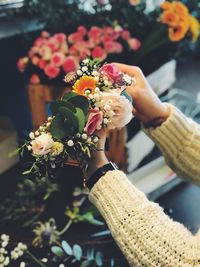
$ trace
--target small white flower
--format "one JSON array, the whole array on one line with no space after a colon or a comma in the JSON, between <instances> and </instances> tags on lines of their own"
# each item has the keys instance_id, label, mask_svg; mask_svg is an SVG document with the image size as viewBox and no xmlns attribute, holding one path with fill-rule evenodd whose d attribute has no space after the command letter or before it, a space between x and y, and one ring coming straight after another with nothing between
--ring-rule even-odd
<instances>
[{"instance_id":1,"label":"small white flower","mask_svg":"<svg viewBox=\"0 0 200 267\"><path fill-rule=\"evenodd\" d=\"M91 138L87 138L89 139L86 141L91 142L92 141Z\"/></svg>"},{"instance_id":2,"label":"small white flower","mask_svg":"<svg viewBox=\"0 0 200 267\"><path fill-rule=\"evenodd\" d=\"M41 135L40 134L39 131L36 131L35 134L37 136Z\"/></svg>"},{"instance_id":3,"label":"small white flower","mask_svg":"<svg viewBox=\"0 0 200 267\"><path fill-rule=\"evenodd\" d=\"M0 254L5 254L6 252L5 248L0 248Z\"/></svg>"},{"instance_id":4,"label":"small white flower","mask_svg":"<svg viewBox=\"0 0 200 267\"><path fill-rule=\"evenodd\" d=\"M80 136L80 133L77 133L76 136L78 138L80 138L81 134Z\"/></svg>"},{"instance_id":5,"label":"small white flower","mask_svg":"<svg viewBox=\"0 0 200 267\"><path fill-rule=\"evenodd\" d=\"M25 267L26 266L25 262L21 262L20 265L20 267Z\"/></svg>"},{"instance_id":6,"label":"small white flower","mask_svg":"<svg viewBox=\"0 0 200 267\"><path fill-rule=\"evenodd\" d=\"M48 117L47 121L48 119L48 121L52 121L52 117Z\"/></svg>"},{"instance_id":7,"label":"small white flower","mask_svg":"<svg viewBox=\"0 0 200 267\"><path fill-rule=\"evenodd\" d=\"M3 241L1 245L4 249L8 244L8 241Z\"/></svg>"},{"instance_id":8,"label":"small white flower","mask_svg":"<svg viewBox=\"0 0 200 267\"><path fill-rule=\"evenodd\" d=\"M23 256L24 252L22 250L18 250L18 255L19 257Z\"/></svg>"},{"instance_id":9,"label":"small white flower","mask_svg":"<svg viewBox=\"0 0 200 267\"><path fill-rule=\"evenodd\" d=\"M107 124L108 123L108 119L106 118L104 118L103 121L104 124Z\"/></svg>"},{"instance_id":10,"label":"small white flower","mask_svg":"<svg viewBox=\"0 0 200 267\"><path fill-rule=\"evenodd\" d=\"M69 140L67 143L68 146L71 147L75 144L74 143L73 140Z\"/></svg>"},{"instance_id":11,"label":"small white flower","mask_svg":"<svg viewBox=\"0 0 200 267\"><path fill-rule=\"evenodd\" d=\"M94 79L97 83L99 81L99 77L97 76L95 76Z\"/></svg>"},{"instance_id":12,"label":"small white flower","mask_svg":"<svg viewBox=\"0 0 200 267\"><path fill-rule=\"evenodd\" d=\"M94 70L92 73L93 76L98 76L98 72Z\"/></svg>"},{"instance_id":13,"label":"small white flower","mask_svg":"<svg viewBox=\"0 0 200 267\"><path fill-rule=\"evenodd\" d=\"M3 234L2 233L1 238L3 241L7 241L8 243L9 239L9 235Z\"/></svg>"},{"instance_id":14,"label":"small white flower","mask_svg":"<svg viewBox=\"0 0 200 267\"><path fill-rule=\"evenodd\" d=\"M6 257L4 261L4 266L7 266L10 262L10 261L9 257Z\"/></svg>"},{"instance_id":15,"label":"small white flower","mask_svg":"<svg viewBox=\"0 0 200 267\"><path fill-rule=\"evenodd\" d=\"M83 74L81 70L77 70L77 75L80 76Z\"/></svg>"},{"instance_id":16,"label":"small white flower","mask_svg":"<svg viewBox=\"0 0 200 267\"><path fill-rule=\"evenodd\" d=\"M94 142L97 143L99 139L96 135L93 139Z\"/></svg>"},{"instance_id":17,"label":"small white flower","mask_svg":"<svg viewBox=\"0 0 200 267\"><path fill-rule=\"evenodd\" d=\"M90 90L86 90L85 93L87 95L88 95L92 92Z\"/></svg>"},{"instance_id":18,"label":"small white flower","mask_svg":"<svg viewBox=\"0 0 200 267\"><path fill-rule=\"evenodd\" d=\"M50 127L51 123L52 122L49 122L45 125L48 127Z\"/></svg>"},{"instance_id":19,"label":"small white flower","mask_svg":"<svg viewBox=\"0 0 200 267\"><path fill-rule=\"evenodd\" d=\"M40 131L43 131L44 129L43 125L42 127L41 125L39 128Z\"/></svg>"},{"instance_id":20,"label":"small white flower","mask_svg":"<svg viewBox=\"0 0 200 267\"><path fill-rule=\"evenodd\" d=\"M116 113L112 110L111 109L108 113L109 118L110 117L113 117L115 114Z\"/></svg>"},{"instance_id":21,"label":"small white flower","mask_svg":"<svg viewBox=\"0 0 200 267\"><path fill-rule=\"evenodd\" d=\"M124 74L123 76L123 80L127 85L131 85L133 81L133 78L127 74Z\"/></svg>"},{"instance_id":22,"label":"small white flower","mask_svg":"<svg viewBox=\"0 0 200 267\"><path fill-rule=\"evenodd\" d=\"M30 146L27 146L28 151L31 151L32 150L32 146L28 145Z\"/></svg>"},{"instance_id":23,"label":"small white flower","mask_svg":"<svg viewBox=\"0 0 200 267\"><path fill-rule=\"evenodd\" d=\"M111 106L107 104L104 106L104 110L109 111L111 108Z\"/></svg>"},{"instance_id":24,"label":"small white flower","mask_svg":"<svg viewBox=\"0 0 200 267\"><path fill-rule=\"evenodd\" d=\"M110 105L112 105L113 101L111 100L109 100L108 103Z\"/></svg>"},{"instance_id":25,"label":"small white flower","mask_svg":"<svg viewBox=\"0 0 200 267\"><path fill-rule=\"evenodd\" d=\"M100 91L100 90L97 86L95 89L96 94L97 93L101 92Z\"/></svg>"},{"instance_id":26,"label":"small white flower","mask_svg":"<svg viewBox=\"0 0 200 267\"><path fill-rule=\"evenodd\" d=\"M14 260L18 259L19 256L18 253L14 250L12 251L11 251L10 255L11 253L11 258Z\"/></svg>"},{"instance_id":27,"label":"small white flower","mask_svg":"<svg viewBox=\"0 0 200 267\"><path fill-rule=\"evenodd\" d=\"M88 64L89 63L89 59L87 58L83 60L84 65L85 64Z\"/></svg>"},{"instance_id":28,"label":"small white flower","mask_svg":"<svg viewBox=\"0 0 200 267\"><path fill-rule=\"evenodd\" d=\"M32 132L31 131L29 135L30 139L34 139L35 137L34 133Z\"/></svg>"},{"instance_id":29,"label":"small white flower","mask_svg":"<svg viewBox=\"0 0 200 267\"><path fill-rule=\"evenodd\" d=\"M90 93L88 97L91 99L93 99L95 97L91 94Z\"/></svg>"},{"instance_id":30,"label":"small white flower","mask_svg":"<svg viewBox=\"0 0 200 267\"><path fill-rule=\"evenodd\" d=\"M82 138L86 140L87 138L87 134L83 133L85 134L82 134Z\"/></svg>"},{"instance_id":31,"label":"small white flower","mask_svg":"<svg viewBox=\"0 0 200 267\"><path fill-rule=\"evenodd\" d=\"M82 68L83 73L84 71L85 73L88 69L88 67L84 66Z\"/></svg>"},{"instance_id":32,"label":"small white flower","mask_svg":"<svg viewBox=\"0 0 200 267\"><path fill-rule=\"evenodd\" d=\"M47 258L43 258L41 261L45 263L49 262L48 261L48 259Z\"/></svg>"},{"instance_id":33,"label":"small white flower","mask_svg":"<svg viewBox=\"0 0 200 267\"><path fill-rule=\"evenodd\" d=\"M65 267L65 265L64 264L60 264L59 267Z\"/></svg>"},{"instance_id":34,"label":"small white flower","mask_svg":"<svg viewBox=\"0 0 200 267\"><path fill-rule=\"evenodd\" d=\"M106 86L109 85L109 81L108 80L104 80L104 83Z\"/></svg>"}]
</instances>

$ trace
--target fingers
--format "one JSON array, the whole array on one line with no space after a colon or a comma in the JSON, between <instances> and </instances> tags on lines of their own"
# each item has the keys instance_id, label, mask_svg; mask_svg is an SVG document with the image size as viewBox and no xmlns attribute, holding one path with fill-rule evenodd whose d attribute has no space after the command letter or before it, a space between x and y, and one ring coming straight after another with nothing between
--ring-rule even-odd
<instances>
[{"instance_id":1,"label":"fingers","mask_svg":"<svg viewBox=\"0 0 200 267\"><path fill-rule=\"evenodd\" d=\"M138 67L124 64L118 63L114 63L121 71L133 77L135 76L136 77L139 75L143 74L142 73L141 69Z\"/></svg>"}]
</instances>

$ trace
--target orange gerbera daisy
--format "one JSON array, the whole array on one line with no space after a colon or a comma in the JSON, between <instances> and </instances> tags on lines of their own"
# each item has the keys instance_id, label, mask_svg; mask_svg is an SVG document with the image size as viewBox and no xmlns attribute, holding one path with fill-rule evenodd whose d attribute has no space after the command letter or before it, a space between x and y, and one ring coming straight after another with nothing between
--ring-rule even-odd
<instances>
[{"instance_id":1,"label":"orange gerbera daisy","mask_svg":"<svg viewBox=\"0 0 200 267\"><path fill-rule=\"evenodd\" d=\"M164 10L167 10L172 9L173 6L171 5L173 4L168 1L163 1L165 2L161 3L160 7Z\"/></svg>"},{"instance_id":2,"label":"orange gerbera daisy","mask_svg":"<svg viewBox=\"0 0 200 267\"><path fill-rule=\"evenodd\" d=\"M172 5L173 3L174 11L176 12L180 15L182 16L187 15L189 14L189 10L188 9L183 3L179 2L173 2Z\"/></svg>"},{"instance_id":3,"label":"orange gerbera daisy","mask_svg":"<svg viewBox=\"0 0 200 267\"><path fill-rule=\"evenodd\" d=\"M178 24L179 20L179 16L175 13L174 12L169 10L170 11L164 11L161 17L161 22L169 25L170 26L174 27Z\"/></svg>"},{"instance_id":4,"label":"orange gerbera daisy","mask_svg":"<svg viewBox=\"0 0 200 267\"><path fill-rule=\"evenodd\" d=\"M169 30L169 37L171 41L175 42L179 41L184 38L187 32L188 28L184 26L186 25L184 23L180 23L175 27L170 27Z\"/></svg>"},{"instance_id":5,"label":"orange gerbera daisy","mask_svg":"<svg viewBox=\"0 0 200 267\"><path fill-rule=\"evenodd\" d=\"M77 80L73 87L73 91L78 94L83 95L85 95L85 91L88 90L93 94L95 91L96 86L96 82L94 78L95 77L87 76L83 76L78 80Z\"/></svg>"}]
</instances>

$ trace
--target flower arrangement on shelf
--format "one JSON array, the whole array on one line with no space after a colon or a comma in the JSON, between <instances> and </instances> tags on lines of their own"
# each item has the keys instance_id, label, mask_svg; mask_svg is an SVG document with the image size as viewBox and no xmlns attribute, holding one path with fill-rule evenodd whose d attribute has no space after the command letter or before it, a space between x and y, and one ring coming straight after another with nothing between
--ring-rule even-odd
<instances>
[{"instance_id":1,"label":"flower arrangement on shelf","mask_svg":"<svg viewBox=\"0 0 200 267\"><path fill-rule=\"evenodd\" d=\"M52 101L51 106L52 115L35 133L31 132L29 136L31 140L25 143L25 147L31 152L35 160L31 168L25 174L38 171L40 173L40 165L45 166L45 171L47 176L51 174L52 169L65 164L68 159L76 160L80 158L86 168L87 166L87 161L91 156L91 152L97 148L99 137L94 133L98 130L106 128L108 130L124 127L132 118L132 105L130 96L125 91L126 87L132 83L135 79L123 73L113 64L105 64L101 66L99 60L92 60L87 58L82 61L77 71L68 73L65 78L65 82L72 88L71 92L65 93L61 100Z\"/></svg>"},{"instance_id":2,"label":"flower arrangement on shelf","mask_svg":"<svg viewBox=\"0 0 200 267\"><path fill-rule=\"evenodd\" d=\"M124 49L124 45L126 45L126 49L134 50L135 51L139 49L141 44L139 40L131 36L130 32L118 25L114 27L105 26L107 27L99 27L93 26L88 30L83 26L79 26L76 32L69 34L68 36L64 33L57 33L51 36L48 32L43 31L40 36L35 40L33 45L30 49L27 56L19 59L17 64L19 71L28 73L30 83L37 84L49 81L52 83L55 79L60 80L63 75L75 70L78 68L80 61L89 56L97 58L101 61L105 60L109 55L113 54L122 53Z\"/></svg>"}]
</instances>

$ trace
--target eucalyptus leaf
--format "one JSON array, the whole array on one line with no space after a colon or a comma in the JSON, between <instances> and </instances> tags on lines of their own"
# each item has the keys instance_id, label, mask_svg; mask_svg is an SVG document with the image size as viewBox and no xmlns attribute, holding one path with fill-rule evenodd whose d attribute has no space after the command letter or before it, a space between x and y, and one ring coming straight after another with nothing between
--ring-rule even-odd
<instances>
[{"instance_id":1,"label":"eucalyptus leaf","mask_svg":"<svg viewBox=\"0 0 200 267\"><path fill-rule=\"evenodd\" d=\"M129 102L133 103L132 102L132 98L125 90L120 94L125 97L129 100Z\"/></svg>"},{"instance_id":2,"label":"eucalyptus leaf","mask_svg":"<svg viewBox=\"0 0 200 267\"><path fill-rule=\"evenodd\" d=\"M69 99L69 102L76 107L82 109L85 115L87 116L89 112L89 101L86 97L79 95L76 96Z\"/></svg>"},{"instance_id":3,"label":"eucalyptus leaf","mask_svg":"<svg viewBox=\"0 0 200 267\"><path fill-rule=\"evenodd\" d=\"M86 117L84 113L80 108L76 108L76 114L75 114L78 120L78 124L80 126L78 126L79 128L79 132L82 132L85 126L86 121Z\"/></svg>"},{"instance_id":4,"label":"eucalyptus leaf","mask_svg":"<svg viewBox=\"0 0 200 267\"><path fill-rule=\"evenodd\" d=\"M57 115L52 121L50 128L50 131L53 137L57 139L62 139L68 137L70 134L70 129L65 125L63 117L61 115Z\"/></svg>"},{"instance_id":5,"label":"eucalyptus leaf","mask_svg":"<svg viewBox=\"0 0 200 267\"><path fill-rule=\"evenodd\" d=\"M94 248L90 249L87 251L87 259L90 260L94 260Z\"/></svg>"},{"instance_id":6,"label":"eucalyptus leaf","mask_svg":"<svg viewBox=\"0 0 200 267\"><path fill-rule=\"evenodd\" d=\"M64 255L63 250L58 246L53 246L52 248L51 246L51 250L56 256L60 257L63 257Z\"/></svg>"},{"instance_id":7,"label":"eucalyptus leaf","mask_svg":"<svg viewBox=\"0 0 200 267\"><path fill-rule=\"evenodd\" d=\"M98 251L95 256L95 261L97 266L103 266L103 254L102 253Z\"/></svg>"},{"instance_id":8,"label":"eucalyptus leaf","mask_svg":"<svg viewBox=\"0 0 200 267\"><path fill-rule=\"evenodd\" d=\"M82 215L83 220L88 222L89 223L97 226L101 226L104 225L104 222L100 221L95 219L92 213L93 212L88 212Z\"/></svg>"},{"instance_id":9,"label":"eucalyptus leaf","mask_svg":"<svg viewBox=\"0 0 200 267\"><path fill-rule=\"evenodd\" d=\"M67 101L71 98L77 96L77 94L73 92L68 92L70 93L65 93L62 98L63 101Z\"/></svg>"},{"instance_id":10,"label":"eucalyptus leaf","mask_svg":"<svg viewBox=\"0 0 200 267\"><path fill-rule=\"evenodd\" d=\"M70 256L73 255L73 251L71 247L68 243L68 242L64 240L63 242L62 240L62 247L66 254Z\"/></svg>"},{"instance_id":11,"label":"eucalyptus leaf","mask_svg":"<svg viewBox=\"0 0 200 267\"><path fill-rule=\"evenodd\" d=\"M78 261L80 261L83 253L82 250L82 249L79 245L75 244L73 247L73 253L75 257Z\"/></svg>"},{"instance_id":12,"label":"eucalyptus leaf","mask_svg":"<svg viewBox=\"0 0 200 267\"><path fill-rule=\"evenodd\" d=\"M70 110L75 113L76 111L75 107L71 104L68 102L60 100L56 100L58 101L53 101L50 106L50 108L52 112L53 115L55 115L59 113L59 108L61 107L65 107L69 109Z\"/></svg>"}]
</instances>

